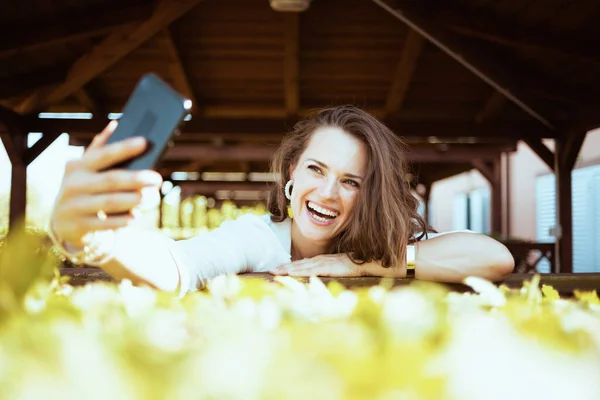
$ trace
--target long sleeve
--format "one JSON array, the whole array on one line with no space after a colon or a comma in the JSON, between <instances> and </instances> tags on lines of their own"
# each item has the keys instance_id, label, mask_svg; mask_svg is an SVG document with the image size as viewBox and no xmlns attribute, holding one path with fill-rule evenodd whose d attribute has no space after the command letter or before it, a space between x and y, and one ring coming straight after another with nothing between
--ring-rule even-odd
<instances>
[{"instance_id":1,"label":"long sleeve","mask_svg":"<svg viewBox=\"0 0 600 400\"><path fill-rule=\"evenodd\" d=\"M248 272L266 272L279 265L289 262L291 256L283 247L279 239L263 218L253 215L244 215L233 221L226 221L218 228L208 233L185 240L175 241L170 247L171 254L177 265L180 276L180 287L182 292L191 291L203 286L207 280L221 274L234 274Z\"/></svg>"}]
</instances>

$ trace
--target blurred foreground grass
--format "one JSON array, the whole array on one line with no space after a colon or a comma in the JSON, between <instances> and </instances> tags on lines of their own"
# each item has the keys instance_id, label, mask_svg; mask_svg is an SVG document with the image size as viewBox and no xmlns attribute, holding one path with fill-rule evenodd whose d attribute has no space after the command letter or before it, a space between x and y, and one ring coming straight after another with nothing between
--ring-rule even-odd
<instances>
[{"instance_id":1,"label":"blurred foreground grass","mask_svg":"<svg viewBox=\"0 0 600 400\"><path fill-rule=\"evenodd\" d=\"M391 290L385 281L376 287L348 290L335 281L326 286L320 280L312 278L306 285L286 276L271 283L257 279L222 276L211 281L207 289L181 297L124 282L120 284L101 282L75 288L55 273L58 260L38 235L29 232L9 237L0 250L0 398L5 399L329 399L600 399L600 302L595 292L577 293L575 299L561 299L551 287L540 287L536 276L520 290L510 290L476 278L466 281L479 294L457 294L435 284L419 283Z\"/></svg>"}]
</instances>

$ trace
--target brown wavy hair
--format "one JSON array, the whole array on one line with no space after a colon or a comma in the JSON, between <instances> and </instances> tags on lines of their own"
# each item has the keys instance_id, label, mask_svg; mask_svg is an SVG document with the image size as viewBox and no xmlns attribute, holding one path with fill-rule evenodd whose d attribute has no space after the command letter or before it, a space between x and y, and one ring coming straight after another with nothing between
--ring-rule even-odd
<instances>
[{"instance_id":1,"label":"brown wavy hair","mask_svg":"<svg viewBox=\"0 0 600 400\"><path fill-rule=\"evenodd\" d=\"M281 222L288 218L287 211L288 202L284 193L285 184L290 178L290 166L295 166L314 132L323 127L337 127L365 143L368 149L366 174L348 223L333 240L329 253L347 253L354 263L359 264L372 261L379 261L383 267L403 266L406 259L406 246L411 242L421 238L414 238L415 232L427 232L427 225L418 212L419 201L411 192L410 182L406 179L408 168L405 156L407 149L403 140L372 115L356 107L347 105L323 109L299 121L284 138L272 161L271 171L281 176L269 194L268 207L273 222Z\"/></svg>"}]
</instances>

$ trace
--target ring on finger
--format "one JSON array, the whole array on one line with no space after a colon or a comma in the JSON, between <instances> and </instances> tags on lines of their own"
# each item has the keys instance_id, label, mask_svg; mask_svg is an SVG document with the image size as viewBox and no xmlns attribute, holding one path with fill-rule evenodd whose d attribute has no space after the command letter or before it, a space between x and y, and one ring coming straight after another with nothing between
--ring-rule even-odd
<instances>
[{"instance_id":1,"label":"ring on finger","mask_svg":"<svg viewBox=\"0 0 600 400\"><path fill-rule=\"evenodd\" d=\"M105 221L107 219L107 215L106 214L103 210L99 210L97 213L97 218L101 221Z\"/></svg>"}]
</instances>

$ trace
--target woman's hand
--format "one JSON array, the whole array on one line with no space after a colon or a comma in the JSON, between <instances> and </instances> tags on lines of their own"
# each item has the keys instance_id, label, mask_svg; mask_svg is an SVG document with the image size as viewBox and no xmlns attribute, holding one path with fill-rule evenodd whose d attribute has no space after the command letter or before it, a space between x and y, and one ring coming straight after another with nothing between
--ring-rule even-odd
<instances>
[{"instance_id":1,"label":"woman's hand","mask_svg":"<svg viewBox=\"0 0 600 400\"><path fill-rule=\"evenodd\" d=\"M133 138L108 145L104 145L118 124L113 120L102 132L95 136L82 158L68 162L66 166L62 184L54 206L51 218L51 226L58 237L69 245L82 248L84 235L94 231L116 229L126 226L133 220L132 210L150 200L156 204L156 196L150 199L142 194L149 191L158 194L158 189L162 183L162 176L154 171L130 171L107 168L141 154L146 148L145 138Z\"/></svg>"},{"instance_id":2,"label":"woman's hand","mask_svg":"<svg viewBox=\"0 0 600 400\"><path fill-rule=\"evenodd\" d=\"M274 275L284 275L304 277L316 276L337 277L354 277L367 276L390 277L402 278L406 276L406 269L395 267L385 268L376 262L372 262L361 264L356 264L345 254L330 254L326 255L320 255L315 257L292 262L292 263L280 266L269 272Z\"/></svg>"}]
</instances>

